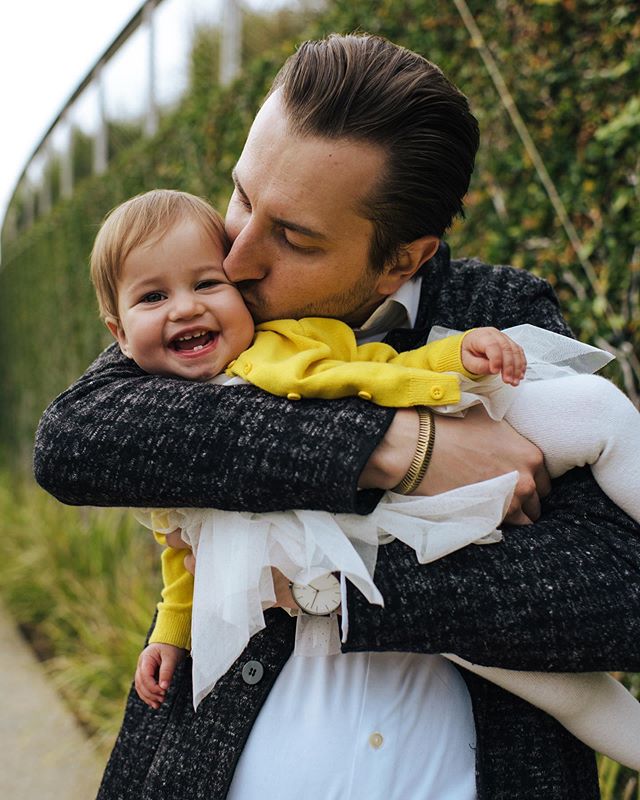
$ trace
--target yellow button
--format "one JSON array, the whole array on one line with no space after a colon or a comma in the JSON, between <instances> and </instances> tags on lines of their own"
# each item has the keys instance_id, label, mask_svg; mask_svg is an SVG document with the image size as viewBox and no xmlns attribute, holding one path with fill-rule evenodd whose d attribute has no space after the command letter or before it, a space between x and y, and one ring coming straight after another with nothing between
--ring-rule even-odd
<instances>
[{"instance_id":1,"label":"yellow button","mask_svg":"<svg viewBox=\"0 0 640 800\"><path fill-rule=\"evenodd\" d=\"M364 400L371 400L372 396L369 392L363 390L358 392L358 397Z\"/></svg>"},{"instance_id":2,"label":"yellow button","mask_svg":"<svg viewBox=\"0 0 640 800\"><path fill-rule=\"evenodd\" d=\"M376 749L380 749L383 743L383 736L379 732L375 732L370 735L369 739L369 743L372 748Z\"/></svg>"},{"instance_id":3,"label":"yellow button","mask_svg":"<svg viewBox=\"0 0 640 800\"><path fill-rule=\"evenodd\" d=\"M434 400L438 400L442 398L444 393L441 386L436 385L431 388L430 392L431 396Z\"/></svg>"},{"instance_id":4,"label":"yellow button","mask_svg":"<svg viewBox=\"0 0 640 800\"><path fill-rule=\"evenodd\" d=\"M287 394L287 399L292 400L292 401L299 400L301 399L301 395L295 392L291 392Z\"/></svg>"},{"instance_id":5,"label":"yellow button","mask_svg":"<svg viewBox=\"0 0 640 800\"><path fill-rule=\"evenodd\" d=\"M252 368L252 363L248 362L244 365L243 370L243 374L248 375L249 374Z\"/></svg>"},{"instance_id":6,"label":"yellow button","mask_svg":"<svg viewBox=\"0 0 640 800\"><path fill-rule=\"evenodd\" d=\"M227 366L228 369L233 367L235 364L237 359L233 359L232 362L231 360Z\"/></svg>"}]
</instances>

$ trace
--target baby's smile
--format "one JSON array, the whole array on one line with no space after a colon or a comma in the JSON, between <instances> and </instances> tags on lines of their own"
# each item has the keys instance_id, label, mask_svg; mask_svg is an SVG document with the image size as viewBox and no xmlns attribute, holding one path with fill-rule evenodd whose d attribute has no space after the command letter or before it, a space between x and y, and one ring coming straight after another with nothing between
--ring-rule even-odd
<instances>
[{"instance_id":1,"label":"baby's smile","mask_svg":"<svg viewBox=\"0 0 640 800\"><path fill-rule=\"evenodd\" d=\"M202 355L207 353L214 349L217 343L219 336L219 331L209 331L200 329L192 332L184 332L172 338L169 344L169 348L178 353L190 356Z\"/></svg>"}]
</instances>

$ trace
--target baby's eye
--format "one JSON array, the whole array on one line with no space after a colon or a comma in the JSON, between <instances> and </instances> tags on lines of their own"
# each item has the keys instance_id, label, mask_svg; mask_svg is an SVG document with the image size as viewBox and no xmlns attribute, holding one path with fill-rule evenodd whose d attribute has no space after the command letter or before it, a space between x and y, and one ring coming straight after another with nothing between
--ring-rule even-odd
<instances>
[{"instance_id":1,"label":"baby's eye","mask_svg":"<svg viewBox=\"0 0 640 800\"><path fill-rule=\"evenodd\" d=\"M164 294L157 292L149 292L141 298L141 303L154 303L158 302L164 298Z\"/></svg>"},{"instance_id":2,"label":"baby's eye","mask_svg":"<svg viewBox=\"0 0 640 800\"><path fill-rule=\"evenodd\" d=\"M207 280L199 281L195 288L198 290L211 288L220 285L220 281L212 279Z\"/></svg>"}]
</instances>

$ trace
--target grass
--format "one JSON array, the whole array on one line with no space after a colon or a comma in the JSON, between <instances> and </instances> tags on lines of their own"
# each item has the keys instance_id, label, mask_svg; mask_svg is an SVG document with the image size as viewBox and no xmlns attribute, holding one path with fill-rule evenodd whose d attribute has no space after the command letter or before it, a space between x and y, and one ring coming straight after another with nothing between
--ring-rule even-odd
<instances>
[{"instance_id":1,"label":"grass","mask_svg":"<svg viewBox=\"0 0 640 800\"><path fill-rule=\"evenodd\" d=\"M102 755L107 754L118 731L126 695L161 586L158 546L126 510L91 509L62 506L31 482L18 481L0 473L0 518L3 524L0 539L0 593L2 600L34 645L45 668ZM606 758L598 758L602 800L640 800L640 786L637 774ZM638 698L640 694L640 674L618 675Z\"/></svg>"},{"instance_id":2,"label":"grass","mask_svg":"<svg viewBox=\"0 0 640 800\"><path fill-rule=\"evenodd\" d=\"M80 721L89 732L98 750L104 754L110 749L120 724L123 708L135 667L161 586L158 546L126 510L85 509L62 506L32 483L12 481L0 475L0 516L3 534L0 538L0 593L4 603L34 646L48 673Z\"/></svg>"}]
</instances>

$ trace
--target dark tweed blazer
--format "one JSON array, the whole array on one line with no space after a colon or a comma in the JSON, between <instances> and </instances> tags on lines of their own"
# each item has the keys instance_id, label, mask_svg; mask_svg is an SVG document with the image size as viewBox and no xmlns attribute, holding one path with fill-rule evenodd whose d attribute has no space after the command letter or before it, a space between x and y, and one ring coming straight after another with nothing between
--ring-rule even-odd
<instances>
[{"instance_id":1,"label":"dark tweed blazer","mask_svg":"<svg viewBox=\"0 0 640 800\"><path fill-rule=\"evenodd\" d=\"M216 387L145 375L112 345L44 414L36 441L35 470L39 483L65 503L97 505L195 506L264 511L301 507L366 514L379 498L379 492L357 492L357 475L389 425L393 412L355 399L291 403L248 387ZM381 549L375 579L385 598L385 609L370 606L356 591L349 595L350 634L345 651L453 652L475 662L519 669L569 671L640 669L640 529L598 489L588 469L573 471L557 481L536 525L505 530L504 542L494 548L466 548L428 565L418 565L413 552L397 541ZM236 763L260 708L293 647L293 621L280 610L269 611L267 628L259 633L195 714L192 708L189 659L181 665L163 708L153 712L131 692L124 722L100 789L99 800L221 800L226 796ZM544 713L462 669L472 700L477 731L477 787L479 800L590 800L599 797L594 754ZM392 332L387 341L402 350L422 344L434 323L462 329L480 325L508 326L525 321L567 334L552 290L544 281L510 267L492 267L475 260L450 261L445 247L426 265L416 330ZM246 684L241 671L249 660L260 661L265 675L257 684Z\"/></svg>"}]
</instances>

